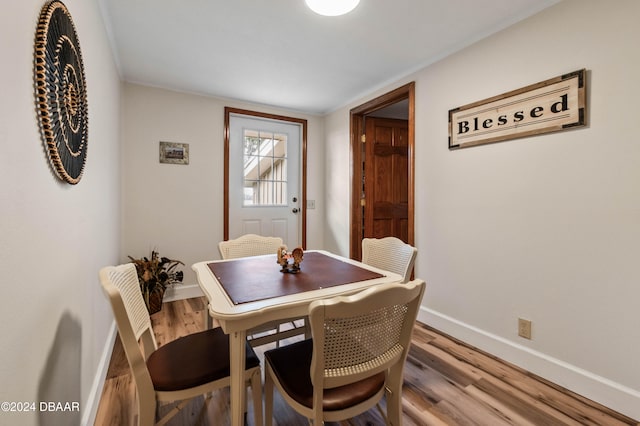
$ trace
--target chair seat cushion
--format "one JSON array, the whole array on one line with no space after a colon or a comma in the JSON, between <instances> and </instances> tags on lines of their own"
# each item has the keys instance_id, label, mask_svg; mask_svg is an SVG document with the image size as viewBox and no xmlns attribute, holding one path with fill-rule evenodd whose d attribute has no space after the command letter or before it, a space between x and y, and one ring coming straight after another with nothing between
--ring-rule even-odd
<instances>
[{"instance_id":1,"label":"chair seat cushion","mask_svg":"<svg viewBox=\"0 0 640 426\"><path fill-rule=\"evenodd\" d=\"M309 339L265 352L265 362L269 363L283 389L297 402L309 408L313 406L313 387L310 376L310 370L312 355L313 341ZM381 372L373 376L355 383L330 389L324 389L323 398L323 411L335 411L350 407L366 400L375 395L385 385L385 373Z\"/></svg>"},{"instance_id":2,"label":"chair seat cushion","mask_svg":"<svg viewBox=\"0 0 640 426\"><path fill-rule=\"evenodd\" d=\"M179 338L160 347L150 355L147 361L148 368L155 390L160 391L172 391L186 389L227 377L230 375L229 339L219 326L218 327ZM247 343L246 348L246 369L259 366L260 362L252 348Z\"/></svg>"}]
</instances>

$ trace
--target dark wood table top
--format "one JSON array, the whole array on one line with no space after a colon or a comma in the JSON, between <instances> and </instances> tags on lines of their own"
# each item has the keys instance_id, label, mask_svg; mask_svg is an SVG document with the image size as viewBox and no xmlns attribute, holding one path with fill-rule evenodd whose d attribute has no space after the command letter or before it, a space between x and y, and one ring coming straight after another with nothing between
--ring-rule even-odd
<instances>
[{"instance_id":1,"label":"dark wood table top","mask_svg":"<svg viewBox=\"0 0 640 426\"><path fill-rule=\"evenodd\" d=\"M303 292L384 277L384 275L363 268L319 252L305 252L300 271L296 274L280 272L276 254L264 256L249 257L218 262L212 262L207 265L234 304L246 303Z\"/></svg>"}]
</instances>

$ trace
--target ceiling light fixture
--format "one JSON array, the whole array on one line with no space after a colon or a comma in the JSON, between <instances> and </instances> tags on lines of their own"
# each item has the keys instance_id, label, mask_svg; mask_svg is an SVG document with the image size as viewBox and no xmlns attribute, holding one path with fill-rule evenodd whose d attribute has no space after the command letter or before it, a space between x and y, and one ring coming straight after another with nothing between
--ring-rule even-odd
<instances>
[{"instance_id":1,"label":"ceiling light fixture","mask_svg":"<svg viewBox=\"0 0 640 426\"><path fill-rule=\"evenodd\" d=\"M337 16L346 14L350 12L359 4L360 0L305 0L308 7L313 11L318 14L326 16Z\"/></svg>"}]
</instances>

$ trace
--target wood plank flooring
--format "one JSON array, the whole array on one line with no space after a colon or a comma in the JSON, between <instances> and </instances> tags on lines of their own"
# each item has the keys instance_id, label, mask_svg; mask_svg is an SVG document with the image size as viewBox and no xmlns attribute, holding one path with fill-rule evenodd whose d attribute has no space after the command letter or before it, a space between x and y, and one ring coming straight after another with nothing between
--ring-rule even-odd
<instances>
[{"instance_id":1,"label":"wood plank flooring","mask_svg":"<svg viewBox=\"0 0 640 426\"><path fill-rule=\"evenodd\" d=\"M405 369L405 380L403 392L403 425L485 425L489 426L512 425L640 425L637 421L600 405L469 346L422 324L416 324L412 345ZM122 347L117 338L96 418L95 425L135 425L137 421L137 410L135 390ZM203 329L203 313L206 305L204 297L165 303L161 312L152 316L153 327L159 345ZM228 388L213 393L211 399L196 398L167 424L175 426L224 426L230 423ZM306 419L296 413L284 403L276 391L273 424L277 426L308 425ZM359 426L375 426L385 424L376 409L354 418L352 424ZM167 404L160 408L161 415L171 409L174 404ZM248 422L253 425L253 416L249 400ZM258 347L259 356L270 347Z\"/></svg>"}]
</instances>

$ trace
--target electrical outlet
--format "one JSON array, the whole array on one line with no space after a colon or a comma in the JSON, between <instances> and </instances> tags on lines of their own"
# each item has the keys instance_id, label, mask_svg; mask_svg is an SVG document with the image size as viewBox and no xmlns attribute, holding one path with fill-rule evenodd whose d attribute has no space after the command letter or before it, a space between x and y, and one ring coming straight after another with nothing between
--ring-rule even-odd
<instances>
[{"instance_id":1,"label":"electrical outlet","mask_svg":"<svg viewBox=\"0 0 640 426\"><path fill-rule=\"evenodd\" d=\"M518 334L519 336L530 340L531 338L531 330L532 324L530 320L519 318L518 321Z\"/></svg>"}]
</instances>

